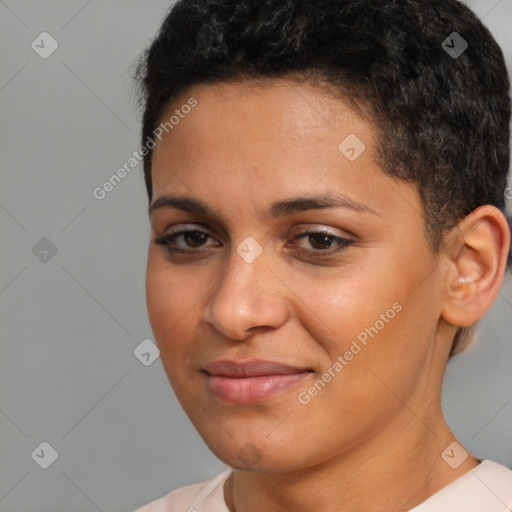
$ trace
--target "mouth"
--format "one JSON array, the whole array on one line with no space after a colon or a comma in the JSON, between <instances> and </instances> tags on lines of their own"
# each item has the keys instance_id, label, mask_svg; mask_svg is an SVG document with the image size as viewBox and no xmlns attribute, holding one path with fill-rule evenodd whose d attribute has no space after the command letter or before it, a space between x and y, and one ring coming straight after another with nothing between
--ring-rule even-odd
<instances>
[{"instance_id":1,"label":"mouth","mask_svg":"<svg viewBox=\"0 0 512 512\"><path fill-rule=\"evenodd\" d=\"M268 399L283 391L291 389L313 372L311 369L286 365L274 361L256 360L238 362L234 361L223 360L211 363L205 366L204 370L209 391L217 398L225 402L237 405L243 405L260 402Z\"/></svg>"}]
</instances>

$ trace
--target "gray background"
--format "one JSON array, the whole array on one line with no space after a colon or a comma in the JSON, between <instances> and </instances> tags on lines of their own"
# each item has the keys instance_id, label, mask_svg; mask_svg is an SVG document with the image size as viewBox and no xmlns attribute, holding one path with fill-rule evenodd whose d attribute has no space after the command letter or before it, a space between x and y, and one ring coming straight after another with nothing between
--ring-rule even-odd
<instances>
[{"instance_id":1,"label":"gray background","mask_svg":"<svg viewBox=\"0 0 512 512\"><path fill-rule=\"evenodd\" d=\"M0 512L129 511L184 484L209 478L226 468L206 448L175 400L159 359L146 367L133 353L143 339L152 339L145 303L144 274L149 235L145 191L140 164L102 201L93 198L93 189L102 185L139 147L139 122L128 68L153 36L170 4L168 0L137 1L133 0L0 0L0 152L2 165L0 195L1 266L0 270L1 346L0 369ZM443 401L448 421L463 444L477 456L512 466L512 343L512 283L510 278L479 328L479 345L452 360L448 367ZM506 54L508 65L512 70L512 0L481 0L468 2L494 34ZM48 31L60 47L44 60L30 46L41 32ZM58 459L47 469L41 468L31 454L45 440L58 452ZM58 252L43 254L49 245L49 239ZM41 462L50 455L39 450Z\"/></svg>"}]
</instances>

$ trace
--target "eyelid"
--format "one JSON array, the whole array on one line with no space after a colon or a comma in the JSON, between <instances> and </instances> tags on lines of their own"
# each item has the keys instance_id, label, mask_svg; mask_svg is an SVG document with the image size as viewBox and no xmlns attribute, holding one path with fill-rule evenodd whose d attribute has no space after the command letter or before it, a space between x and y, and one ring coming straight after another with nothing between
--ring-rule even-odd
<instances>
[{"instance_id":1,"label":"eyelid","mask_svg":"<svg viewBox=\"0 0 512 512\"><path fill-rule=\"evenodd\" d=\"M178 238L192 232L197 233L201 233L205 235L210 239L218 241L217 237L213 236L209 230L204 228L201 224L195 223L181 224L174 226L175 230L168 231L167 229L161 236L156 235L155 242L167 246L168 250L172 250L169 246L169 239L173 238L173 243ZM193 250L193 248L183 249L176 247L172 251L186 253L200 253L201 248ZM201 250L205 251L212 246L206 246ZM163 244L166 239L167 243ZM201 227L199 230L197 226ZM215 245L219 247L219 244Z\"/></svg>"},{"instance_id":2,"label":"eyelid","mask_svg":"<svg viewBox=\"0 0 512 512\"><path fill-rule=\"evenodd\" d=\"M292 252L303 257L308 258L313 262L315 259L319 261L323 258L327 259L345 251L357 241L357 237L353 238L348 238L344 236L339 236L331 232L327 227L323 226L322 228L310 229L303 228L299 233L294 236L289 235L287 238L291 239L291 242L316 235L325 235L335 242L335 246L322 249L308 249L292 243ZM167 251L169 255L177 257L182 256L188 257L200 256L212 251L219 244L212 246L204 245L197 248L182 248L172 246L180 236L193 232L205 234L210 239L217 240L216 237L210 234L208 229L197 229L196 225L204 228L198 223L174 225L175 231L167 232L160 236L156 236L154 240L155 244L162 245ZM283 248L287 249L291 246L286 244Z\"/></svg>"},{"instance_id":3,"label":"eyelid","mask_svg":"<svg viewBox=\"0 0 512 512\"><path fill-rule=\"evenodd\" d=\"M151 222L150 224L155 232L160 232L162 236L184 230L196 230L198 226L202 230L206 231L217 238L229 239L228 231L225 229L222 223L218 223L215 219L207 218L201 215L193 215L194 220L190 220L190 216L188 214L184 219L180 215L177 219L174 215L170 217L163 215L159 217L157 216L151 218ZM160 213L159 209L156 213Z\"/></svg>"},{"instance_id":4,"label":"eyelid","mask_svg":"<svg viewBox=\"0 0 512 512\"><path fill-rule=\"evenodd\" d=\"M352 233L346 230L338 230L343 232L339 234L332 231L335 228L331 228L324 225L318 228L318 224L301 224L294 227L291 231L290 237L294 239L298 236L310 234L325 234L337 238L345 238L349 237L358 239L358 237ZM211 233L211 230L204 224L200 222L188 223L177 224L171 227L170 231L165 230L162 236L171 235L189 231L198 231L203 232L213 238L217 238ZM198 225L201 229L196 229Z\"/></svg>"},{"instance_id":5,"label":"eyelid","mask_svg":"<svg viewBox=\"0 0 512 512\"><path fill-rule=\"evenodd\" d=\"M355 243L356 239L336 235L326 230L306 230L293 237L292 241L303 239L306 239L311 236L320 235L325 235L337 244L333 246L325 249L307 249L294 244L294 251L315 257L326 257L331 256L342 251Z\"/></svg>"},{"instance_id":6,"label":"eyelid","mask_svg":"<svg viewBox=\"0 0 512 512\"><path fill-rule=\"evenodd\" d=\"M168 235L175 234L184 231L204 231L210 233L210 229L206 227L206 226L199 222L193 223L184 223L176 224L169 228L169 230L164 230L163 236ZM198 225L201 229L197 229Z\"/></svg>"},{"instance_id":7,"label":"eyelid","mask_svg":"<svg viewBox=\"0 0 512 512\"><path fill-rule=\"evenodd\" d=\"M309 223L306 223L298 225L291 230L291 237L294 238L298 235L305 233L305 232L310 233L326 234L327 235L340 238L345 238L358 239L359 237L355 234L347 229L335 228L331 226Z\"/></svg>"}]
</instances>

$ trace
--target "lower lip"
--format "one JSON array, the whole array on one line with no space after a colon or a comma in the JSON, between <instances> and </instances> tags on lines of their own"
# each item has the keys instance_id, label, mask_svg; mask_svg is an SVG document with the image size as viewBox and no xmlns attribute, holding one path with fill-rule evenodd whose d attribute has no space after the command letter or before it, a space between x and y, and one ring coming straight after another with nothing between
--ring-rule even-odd
<instances>
[{"instance_id":1,"label":"lower lip","mask_svg":"<svg viewBox=\"0 0 512 512\"><path fill-rule=\"evenodd\" d=\"M207 375L207 380L208 386L213 395L222 400L234 404L241 405L259 402L263 401L283 391L291 388L311 374L311 372L301 372L301 373L269 375L250 377L230 377L215 375Z\"/></svg>"}]
</instances>

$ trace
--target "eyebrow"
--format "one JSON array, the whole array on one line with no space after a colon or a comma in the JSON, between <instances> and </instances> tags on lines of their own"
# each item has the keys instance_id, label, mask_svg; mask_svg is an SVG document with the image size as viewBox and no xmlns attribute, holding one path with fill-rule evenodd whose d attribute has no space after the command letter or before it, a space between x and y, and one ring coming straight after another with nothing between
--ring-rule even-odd
<instances>
[{"instance_id":1,"label":"eyebrow","mask_svg":"<svg viewBox=\"0 0 512 512\"><path fill-rule=\"evenodd\" d=\"M335 195L326 193L321 195L306 197L298 197L276 201L269 206L269 211L271 216L276 218L311 210L333 208L344 208L364 213L368 213L379 216L381 216L365 204L343 195ZM151 203L148 209L148 214L151 217L155 211L164 208L174 208L179 210L202 215L221 217L219 213L211 208L202 201L191 197L167 195L163 195Z\"/></svg>"}]
</instances>

